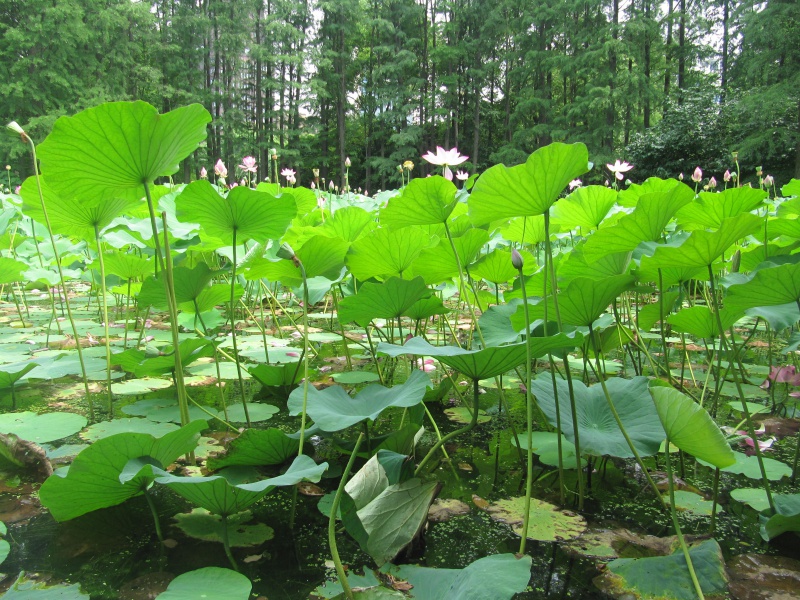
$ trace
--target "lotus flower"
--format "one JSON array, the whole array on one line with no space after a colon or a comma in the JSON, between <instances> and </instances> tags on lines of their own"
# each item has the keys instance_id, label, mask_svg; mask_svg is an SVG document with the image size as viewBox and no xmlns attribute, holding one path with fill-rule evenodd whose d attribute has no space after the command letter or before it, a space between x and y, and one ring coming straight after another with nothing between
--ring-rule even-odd
<instances>
[{"instance_id":1,"label":"lotus flower","mask_svg":"<svg viewBox=\"0 0 800 600\"><path fill-rule=\"evenodd\" d=\"M402 165L404 169L409 171L413 170L414 166L414 163L410 160L405 160Z\"/></svg>"},{"instance_id":2,"label":"lotus flower","mask_svg":"<svg viewBox=\"0 0 800 600\"><path fill-rule=\"evenodd\" d=\"M255 173L257 170L256 159L251 156L245 156L242 160L242 164L238 165L238 168L245 172Z\"/></svg>"},{"instance_id":3,"label":"lotus flower","mask_svg":"<svg viewBox=\"0 0 800 600\"><path fill-rule=\"evenodd\" d=\"M202 167L199 174L201 179L207 179L208 175L208 173L205 167Z\"/></svg>"},{"instance_id":4,"label":"lotus flower","mask_svg":"<svg viewBox=\"0 0 800 600\"><path fill-rule=\"evenodd\" d=\"M460 181L466 181L469 177L469 173L465 171L461 170L458 170L455 175L456 179Z\"/></svg>"},{"instance_id":5,"label":"lotus flower","mask_svg":"<svg viewBox=\"0 0 800 600\"><path fill-rule=\"evenodd\" d=\"M432 164L444 167L443 172L444 177L452 182L453 174L449 167L459 165L465 162L470 157L461 155L455 147L449 150L445 150L441 147L437 146L436 155L429 151L421 158Z\"/></svg>"},{"instance_id":6,"label":"lotus flower","mask_svg":"<svg viewBox=\"0 0 800 600\"><path fill-rule=\"evenodd\" d=\"M223 178L227 177L228 172L226 167L220 158L216 163L214 167L214 171L217 176Z\"/></svg>"},{"instance_id":7,"label":"lotus flower","mask_svg":"<svg viewBox=\"0 0 800 600\"><path fill-rule=\"evenodd\" d=\"M281 170L281 176L288 178L288 177L295 176L296 172L292 169L288 168L285 168Z\"/></svg>"},{"instance_id":8,"label":"lotus flower","mask_svg":"<svg viewBox=\"0 0 800 600\"><path fill-rule=\"evenodd\" d=\"M768 175L764 177L764 182L763 182L766 187L770 187L774 185L774 180L773 176L769 175Z\"/></svg>"},{"instance_id":9,"label":"lotus flower","mask_svg":"<svg viewBox=\"0 0 800 600\"><path fill-rule=\"evenodd\" d=\"M770 368L770 372L766 380L759 386L763 389L769 389L772 383L786 383L796 387L800 385L800 373L797 372L794 365L790 365L786 366L780 367L773 366Z\"/></svg>"},{"instance_id":10,"label":"lotus flower","mask_svg":"<svg viewBox=\"0 0 800 600\"><path fill-rule=\"evenodd\" d=\"M717 182L715 178L715 177L712 176L709 181L708 186L708 187L712 189L716 187L717 186Z\"/></svg>"},{"instance_id":11,"label":"lotus flower","mask_svg":"<svg viewBox=\"0 0 800 600\"><path fill-rule=\"evenodd\" d=\"M726 170L724 174L723 175L723 179L725 183L730 182L731 178L731 174L729 170Z\"/></svg>"},{"instance_id":12,"label":"lotus flower","mask_svg":"<svg viewBox=\"0 0 800 600\"><path fill-rule=\"evenodd\" d=\"M582 181L579 179L575 179L569 182L569 188L571 191L581 186L582 186Z\"/></svg>"},{"instance_id":13,"label":"lotus flower","mask_svg":"<svg viewBox=\"0 0 800 600\"><path fill-rule=\"evenodd\" d=\"M631 170L634 166L627 162L617 159L614 164L606 164L607 169L613 173L614 173L616 179L621 181L625 178L623 174Z\"/></svg>"},{"instance_id":14,"label":"lotus flower","mask_svg":"<svg viewBox=\"0 0 800 600\"><path fill-rule=\"evenodd\" d=\"M702 181L703 176L702 171L699 166L697 166L694 171L691 177L691 178L693 182L698 183Z\"/></svg>"}]
</instances>

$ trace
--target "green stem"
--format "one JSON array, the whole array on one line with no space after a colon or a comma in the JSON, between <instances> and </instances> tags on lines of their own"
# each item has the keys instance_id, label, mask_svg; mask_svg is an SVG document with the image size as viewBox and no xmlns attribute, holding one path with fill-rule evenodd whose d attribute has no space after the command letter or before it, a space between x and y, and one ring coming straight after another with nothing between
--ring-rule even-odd
<instances>
[{"instance_id":1,"label":"green stem","mask_svg":"<svg viewBox=\"0 0 800 600\"><path fill-rule=\"evenodd\" d=\"M666 454L666 464L667 468L668 482L670 513L675 530L689 573L691 579L699 600L704 600L704 596L694 568L688 547L683 536L677 516L677 512L675 507L674 488L673 474L671 458L669 450L669 436L667 436L665 444Z\"/></svg>"},{"instance_id":2,"label":"green stem","mask_svg":"<svg viewBox=\"0 0 800 600\"><path fill-rule=\"evenodd\" d=\"M360 446L364 436L363 432L360 432L341 479L330 510L328 526L328 540L332 557L340 584L342 586L345 596L350 600L354 600L353 592L349 584L338 550L336 539L336 519L342 496L350 472L353 466Z\"/></svg>"},{"instance_id":3,"label":"green stem","mask_svg":"<svg viewBox=\"0 0 800 600\"><path fill-rule=\"evenodd\" d=\"M145 489L143 493L153 518L156 533L159 541L163 543L164 541L158 513L153 500L149 492Z\"/></svg>"},{"instance_id":4,"label":"green stem","mask_svg":"<svg viewBox=\"0 0 800 600\"><path fill-rule=\"evenodd\" d=\"M303 386L303 400L301 414L300 441L298 456L302 455L305 438L305 433L307 417L306 413L309 388L309 345L308 338L309 334L308 319L308 305L309 299L306 274L305 268L301 261L297 257L297 263L300 269L303 282L303 341L304 345L303 360L304 375Z\"/></svg>"},{"instance_id":5,"label":"green stem","mask_svg":"<svg viewBox=\"0 0 800 600\"><path fill-rule=\"evenodd\" d=\"M227 520L229 516L225 515L221 515L222 533L222 539L225 553L233 569L238 572L239 568L233 555L231 549L229 537L228 524Z\"/></svg>"},{"instance_id":6,"label":"green stem","mask_svg":"<svg viewBox=\"0 0 800 600\"><path fill-rule=\"evenodd\" d=\"M230 307L230 320L233 350L240 389L241 397L245 418L248 428L251 427L251 423L247 406L246 393L240 362L238 358L238 353L235 320L235 300L236 268L237 264L236 249L237 243L235 226L232 233L232 267L231 284Z\"/></svg>"},{"instance_id":7,"label":"green stem","mask_svg":"<svg viewBox=\"0 0 800 600\"><path fill-rule=\"evenodd\" d=\"M94 422L95 418L94 409L88 384L88 379L79 336L69 301L60 258L53 233L42 190L34 142L26 134L24 137L30 145L33 161L34 172L36 179L37 187L46 227L48 231L59 276L60 283L64 298L63 301L71 327L76 344L76 349L80 364L86 398L88 406L90 422Z\"/></svg>"},{"instance_id":8,"label":"green stem","mask_svg":"<svg viewBox=\"0 0 800 600\"><path fill-rule=\"evenodd\" d=\"M109 411L109 417L113 420L113 395L111 387L111 358L109 320L106 292L105 270L103 253L98 225L95 222L94 227L98 253L98 258L100 266L100 271L102 298L102 306L104 325L105 346L107 366L106 364L107 375L106 380Z\"/></svg>"},{"instance_id":9,"label":"green stem","mask_svg":"<svg viewBox=\"0 0 800 600\"><path fill-rule=\"evenodd\" d=\"M717 509L717 502L719 486L720 474L720 468L715 468L713 488L712 506L712 510L709 533L713 536L715 529L715 525Z\"/></svg>"},{"instance_id":10,"label":"green stem","mask_svg":"<svg viewBox=\"0 0 800 600\"><path fill-rule=\"evenodd\" d=\"M526 339L526 423L527 430L526 447L526 485L523 528L521 538L519 554L525 553L530 517L530 508L533 478L533 454L532 439L533 417L533 401L531 389L532 377L531 367L532 363L532 358L530 334L530 323L529 308L522 267L521 265L518 269L523 297ZM562 504L564 499L560 443L559 444L559 482Z\"/></svg>"}]
</instances>

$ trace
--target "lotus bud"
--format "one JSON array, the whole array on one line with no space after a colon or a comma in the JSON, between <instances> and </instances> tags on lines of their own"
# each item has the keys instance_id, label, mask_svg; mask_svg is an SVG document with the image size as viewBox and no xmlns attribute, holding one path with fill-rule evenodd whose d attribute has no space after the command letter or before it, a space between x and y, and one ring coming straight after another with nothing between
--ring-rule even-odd
<instances>
[{"instance_id":1,"label":"lotus bud","mask_svg":"<svg viewBox=\"0 0 800 600\"><path fill-rule=\"evenodd\" d=\"M313 168L315 169L312 169L313 176L316 178L318 178L320 174L320 170L317 168Z\"/></svg>"},{"instance_id":2,"label":"lotus bud","mask_svg":"<svg viewBox=\"0 0 800 600\"><path fill-rule=\"evenodd\" d=\"M291 246L287 243L283 243L280 247L276 254L277 257L282 259L293 260L296 256L294 251Z\"/></svg>"},{"instance_id":3,"label":"lotus bud","mask_svg":"<svg viewBox=\"0 0 800 600\"><path fill-rule=\"evenodd\" d=\"M740 265L741 257L741 250L737 250L734 254L731 260L731 273L738 273Z\"/></svg>"},{"instance_id":4,"label":"lotus bud","mask_svg":"<svg viewBox=\"0 0 800 600\"><path fill-rule=\"evenodd\" d=\"M205 167L202 167L200 171L199 175L201 179L207 179L208 175L207 171Z\"/></svg>"},{"instance_id":5,"label":"lotus bud","mask_svg":"<svg viewBox=\"0 0 800 600\"><path fill-rule=\"evenodd\" d=\"M20 125L15 121L11 121L7 126L8 129L17 134L21 137L22 141L28 143L29 139L27 135Z\"/></svg>"},{"instance_id":6,"label":"lotus bud","mask_svg":"<svg viewBox=\"0 0 800 600\"><path fill-rule=\"evenodd\" d=\"M397 171L400 173L404 172L403 171L403 166L399 164L398 166L397 164Z\"/></svg>"},{"instance_id":7,"label":"lotus bud","mask_svg":"<svg viewBox=\"0 0 800 600\"><path fill-rule=\"evenodd\" d=\"M269 151L270 155L273 160L276 160L277 158L277 151L275 148L271 148Z\"/></svg>"},{"instance_id":8,"label":"lotus bud","mask_svg":"<svg viewBox=\"0 0 800 600\"><path fill-rule=\"evenodd\" d=\"M764 185L768 187L770 187L774 185L774 180L773 176L769 175L767 175L764 179Z\"/></svg>"},{"instance_id":9,"label":"lotus bud","mask_svg":"<svg viewBox=\"0 0 800 600\"><path fill-rule=\"evenodd\" d=\"M316 186L314 182L312 181L310 184L310 189L315 190L316 188Z\"/></svg>"},{"instance_id":10,"label":"lotus bud","mask_svg":"<svg viewBox=\"0 0 800 600\"><path fill-rule=\"evenodd\" d=\"M678 177L680 181L683 181L684 179L684 174L681 172Z\"/></svg>"},{"instance_id":11,"label":"lotus bud","mask_svg":"<svg viewBox=\"0 0 800 600\"><path fill-rule=\"evenodd\" d=\"M731 178L731 174L729 170L726 170L724 174L723 175L723 179L725 183L730 182Z\"/></svg>"},{"instance_id":12,"label":"lotus bud","mask_svg":"<svg viewBox=\"0 0 800 600\"><path fill-rule=\"evenodd\" d=\"M763 175L763 170L762 166L757 166L756 169L756 174L759 178L760 177Z\"/></svg>"},{"instance_id":13,"label":"lotus bud","mask_svg":"<svg viewBox=\"0 0 800 600\"><path fill-rule=\"evenodd\" d=\"M5 167L7 171L10 171L11 169L11 165L6 165Z\"/></svg>"},{"instance_id":14,"label":"lotus bud","mask_svg":"<svg viewBox=\"0 0 800 600\"><path fill-rule=\"evenodd\" d=\"M332 179L329 183L329 187L328 185L330 191L333 191L335 187L333 180Z\"/></svg>"},{"instance_id":15,"label":"lotus bud","mask_svg":"<svg viewBox=\"0 0 800 600\"><path fill-rule=\"evenodd\" d=\"M694 171L691 177L692 181L696 182L694 183L699 183L702 179L703 178L702 171L699 166L697 166Z\"/></svg>"},{"instance_id":16,"label":"lotus bud","mask_svg":"<svg viewBox=\"0 0 800 600\"><path fill-rule=\"evenodd\" d=\"M350 168L352 163L349 157L346 157L344 164L346 168Z\"/></svg>"},{"instance_id":17,"label":"lotus bud","mask_svg":"<svg viewBox=\"0 0 800 600\"><path fill-rule=\"evenodd\" d=\"M710 179L708 184L709 188L713 189L714 188L717 186L717 182L715 178L712 176Z\"/></svg>"},{"instance_id":18,"label":"lotus bud","mask_svg":"<svg viewBox=\"0 0 800 600\"><path fill-rule=\"evenodd\" d=\"M515 247L511 253L511 258L512 266L520 272L523 268L524 264L524 260L522 256Z\"/></svg>"}]
</instances>

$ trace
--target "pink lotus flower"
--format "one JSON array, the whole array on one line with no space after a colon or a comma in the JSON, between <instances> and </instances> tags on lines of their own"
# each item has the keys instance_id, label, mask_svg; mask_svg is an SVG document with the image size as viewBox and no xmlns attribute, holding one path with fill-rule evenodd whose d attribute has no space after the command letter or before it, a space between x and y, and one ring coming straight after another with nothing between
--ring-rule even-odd
<instances>
[{"instance_id":1,"label":"pink lotus flower","mask_svg":"<svg viewBox=\"0 0 800 600\"><path fill-rule=\"evenodd\" d=\"M281 170L281 176L286 177L284 178L294 177L296 173L293 169L287 168L285 168Z\"/></svg>"},{"instance_id":2,"label":"pink lotus flower","mask_svg":"<svg viewBox=\"0 0 800 600\"><path fill-rule=\"evenodd\" d=\"M251 156L245 156L242 160L242 164L238 165L238 168L245 172L249 172L254 173L257 171L256 159Z\"/></svg>"},{"instance_id":3,"label":"pink lotus flower","mask_svg":"<svg viewBox=\"0 0 800 600\"><path fill-rule=\"evenodd\" d=\"M207 179L208 175L208 173L205 167L202 167L200 171L199 175L201 179Z\"/></svg>"},{"instance_id":4,"label":"pink lotus flower","mask_svg":"<svg viewBox=\"0 0 800 600\"><path fill-rule=\"evenodd\" d=\"M766 175L764 179L764 182L763 182L766 187L770 187L774 185L774 178L770 175Z\"/></svg>"},{"instance_id":5,"label":"pink lotus flower","mask_svg":"<svg viewBox=\"0 0 800 600\"><path fill-rule=\"evenodd\" d=\"M416 365L417 363L417 368L426 372L430 372L436 370L435 362L433 358L423 359L418 359Z\"/></svg>"},{"instance_id":6,"label":"pink lotus flower","mask_svg":"<svg viewBox=\"0 0 800 600\"><path fill-rule=\"evenodd\" d=\"M760 387L763 389L769 389L772 383L786 383L800 388L800 373L797 372L794 365L789 365L781 367L771 366L769 376Z\"/></svg>"},{"instance_id":7,"label":"pink lotus flower","mask_svg":"<svg viewBox=\"0 0 800 600\"><path fill-rule=\"evenodd\" d=\"M694 171L691 177L692 181L696 182L697 183L701 182L703 177L702 172L702 171L699 166L697 166Z\"/></svg>"},{"instance_id":8,"label":"pink lotus flower","mask_svg":"<svg viewBox=\"0 0 800 600\"><path fill-rule=\"evenodd\" d=\"M453 166L457 166L465 162L470 157L461 155L455 147L449 150L445 150L441 147L437 146L436 155L429 151L421 157L428 162L435 165L444 167L443 172L443 176L452 182L453 174L449 167Z\"/></svg>"},{"instance_id":9,"label":"pink lotus flower","mask_svg":"<svg viewBox=\"0 0 800 600\"><path fill-rule=\"evenodd\" d=\"M606 164L607 169L612 172L617 180L621 181L625 178L623 174L631 170L634 166L624 161L621 161L617 159L614 164Z\"/></svg>"},{"instance_id":10,"label":"pink lotus flower","mask_svg":"<svg viewBox=\"0 0 800 600\"><path fill-rule=\"evenodd\" d=\"M214 169L215 174L219 177L223 178L227 177L228 172L226 167L220 158L216 163Z\"/></svg>"}]
</instances>

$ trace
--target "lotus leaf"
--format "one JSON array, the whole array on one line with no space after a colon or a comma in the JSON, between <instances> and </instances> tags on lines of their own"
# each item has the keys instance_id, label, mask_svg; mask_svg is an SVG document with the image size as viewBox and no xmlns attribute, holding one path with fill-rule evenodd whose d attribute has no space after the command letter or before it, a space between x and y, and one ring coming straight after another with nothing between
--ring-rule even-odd
<instances>
[{"instance_id":1,"label":"lotus leaf","mask_svg":"<svg viewBox=\"0 0 800 600\"><path fill-rule=\"evenodd\" d=\"M246 576L229 569L214 567L206 567L180 575L170 582L166 590L157 596L155 600L197 600L201 598L224 598L228 600L247 600L250 596L252 585Z\"/></svg>"}]
</instances>

